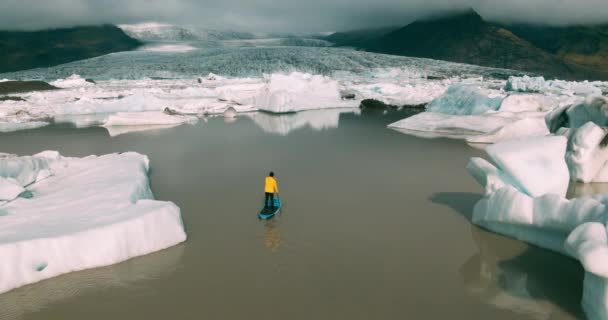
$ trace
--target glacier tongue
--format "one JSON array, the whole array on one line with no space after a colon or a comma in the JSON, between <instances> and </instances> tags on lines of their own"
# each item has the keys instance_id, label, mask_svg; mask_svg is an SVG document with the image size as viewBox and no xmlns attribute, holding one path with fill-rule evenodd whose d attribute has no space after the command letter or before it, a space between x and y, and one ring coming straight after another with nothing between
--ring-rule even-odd
<instances>
[{"instance_id":1,"label":"glacier tongue","mask_svg":"<svg viewBox=\"0 0 608 320\"><path fill-rule=\"evenodd\" d=\"M0 293L25 285L70 272L113 264L135 257L170 247L186 240L186 236L178 207L169 202L154 201L149 185L148 176L149 162L146 156L134 153L112 154L97 157L73 158L62 157L57 152L46 152L30 157L11 157L0 159L0 177L13 177L32 194L31 199L17 198L0 206L0 256L4 257L0 268Z\"/></svg>"}]
</instances>

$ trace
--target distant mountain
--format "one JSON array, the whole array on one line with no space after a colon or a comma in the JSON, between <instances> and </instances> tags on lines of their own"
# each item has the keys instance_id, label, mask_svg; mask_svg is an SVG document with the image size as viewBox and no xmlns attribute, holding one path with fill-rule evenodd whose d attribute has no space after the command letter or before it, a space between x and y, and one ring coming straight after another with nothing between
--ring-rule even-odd
<instances>
[{"instance_id":1,"label":"distant mountain","mask_svg":"<svg viewBox=\"0 0 608 320\"><path fill-rule=\"evenodd\" d=\"M141 23L139 24L127 24L119 26L126 34L138 40L146 42L169 41L210 41L233 40L248 40L256 38L252 33L232 31L226 31L193 27L185 27L168 24L156 23Z\"/></svg>"},{"instance_id":2,"label":"distant mountain","mask_svg":"<svg viewBox=\"0 0 608 320\"><path fill-rule=\"evenodd\" d=\"M129 37L119 28L109 25L99 26L78 27L29 32L21 31L0 31L0 73L22 70L40 67L49 67L73 61L85 59L103 55L114 52L131 50L141 45L139 41Z\"/></svg>"},{"instance_id":3,"label":"distant mountain","mask_svg":"<svg viewBox=\"0 0 608 320\"><path fill-rule=\"evenodd\" d=\"M346 46L362 48L368 47L372 45L377 41L387 34L395 30L399 29L399 27L386 27L384 28L370 29L366 29L347 32L342 32L334 33L324 38L324 39L333 43L338 46Z\"/></svg>"},{"instance_id":4,"label":"distant mountain","mask_svg":"<svg viewBox=\"0 0 608 320\"><path fill-rule=\"evenodd\" d=\"M368 51L398 55L428 58L486 66L513 69L566 79L608 79L608 62L606 58L608 39L604 29L599 27L559 28L550 28L523 26L511 27L488 22L471 9L466 12L442 17L416 21L406 26L383 33L374 33L370 36L361 37L362 31L335 34L325 38L341 46L352 46ZM563 36L563 30L568 30L567 37Z\"/></svg>"}]
</instances>

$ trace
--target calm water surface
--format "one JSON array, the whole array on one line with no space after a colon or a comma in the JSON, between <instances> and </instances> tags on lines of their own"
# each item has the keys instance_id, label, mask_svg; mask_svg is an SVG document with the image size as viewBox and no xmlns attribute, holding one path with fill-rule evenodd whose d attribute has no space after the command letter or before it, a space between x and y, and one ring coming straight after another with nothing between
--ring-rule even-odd
<instances>
[{"instance_id":1,"label":"calm water surface","mask_svg":"<svg viewBox=\"0 0 608 320\"><path fill-rule=\"evenodd\" d=\"M226 123L221 118L165 130L132 133L111 137L104 128L78 129L58 126L0 135L0 152L30 154L51 148L71 157L133 150L150 156L152 186L157 199L173 201L180 206L189 237L187 243L113 266L69 274L0 295L0 319L147 319L553 319L582 319L580 306L583 272L574 260L475 228L468 220L482 190L464 170L469 157L483 154L460 141L419 139L386 129L386 124L404 117L404 113L369 115L341 114L338 123L304 126L308 120L327 115L312 112L279 117L266 115L242 116L234 123ZM267 223L255 219L262 202L263 179L269 170L275 170L285 207L281 215Z\"/></svg>"}]
</instances>

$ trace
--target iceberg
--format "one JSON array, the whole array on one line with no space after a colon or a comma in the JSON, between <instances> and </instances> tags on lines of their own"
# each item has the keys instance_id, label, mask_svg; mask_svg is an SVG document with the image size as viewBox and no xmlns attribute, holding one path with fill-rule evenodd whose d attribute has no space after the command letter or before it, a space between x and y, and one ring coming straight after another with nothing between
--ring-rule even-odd
<instances>
[{"instance_id":1,"label":"iceberg","mask_svg":"<svg viewBox=\"0 0 608 320\"><path fill-rule=\"evenodd\" d=\"M489 146L486 150L488 154L503 172L512 178L517 188L531 196L540 196L546 194L556 194L563 197L566 195L569 183L569 172L565 160L567 141L566 137L556 136L509 140Z\"/></svg>"},{"instance_id":2,"label":"iceberg","mask_svg":"<svg viewBox=\"0 0 608 320\"><path fill-rule=\"evenodd\" d=\"M4 257L0 268L0 294L21 286L70 272L114 264L128 259L164 249L185 241L186 237L179 208L172 203L153 200L148 179L149 161L147 157L136 153L113 154L80 158L63 157L56 152L45 152L29 157L9 157L0 159L0 177L13 179L31 193L31 198L17 198L0 206L0 256Z\"/></svg>"},{"instance_id":3,"label":"iceberg","mask_svg":"<svg viewBox=\"0 0 608 320\"><path fill-rule=\"evenodd\" d=\"M77 87L92 86L95 84L91 81L89 81L76 74L74 74L69 77L64 79L59 79L50 83L53 86L60 88L72 88Z\"/></svg>"},{"instance_id":4,"label":"iceberg","mask_svg":"<svg viewBox=\"0 0 608 320\"><path fill-rule=\"evenodd\" d=\"M546 87L546 82L544 77L534 77L524 76L522 77L510 76L505 86L505 91L528 92L542 92Z\"/></svg>"},{"instance_id":5,"label":"iceberg","mask_svg":"<svg viewBox=\"0 0 608 320\"><path fill-rule=\"evenodd\" d=\"M566 155L566 159L570 172L571 181L578 181L586 183L595 182L608 182L608 150L605 141L607 134L605 129L601 128L592 122L590 122L577 129L573 129L563 132L569 139L568 151Z\"/></svg>"},{"instance_id":6,"label":"iceberg","mask_svg":"<svg viewBox=\"0 0 608 320\"><path fill-rule=\"evenodd\" d=\"M427 106L426 111L431 112L453 115L476 115L485 113L489 111L496 111L500 108L503 98L501 97L488 97L480 92L478 88L466 85L458 84L449 87L445 93L445 94L434 100Z\"/></svg>"},{"instance_id":7,"label":"iceberg","mask_svg":"<svg viewBox=\"0 0 608 320\"><path fill-rule=\"evenodd\" d=\"M477 158L472 159L467 168L473 176L485 189L485 196L475 205L472 219L473 223L498 233L513 237L572 257L580 261L585 271L582 306L589 319L608 319L608 238L606 226L608 207L608 194L602 194L577 198L568 201L564 195L550 191L561 189L562 165L541 165L546 161L540 153L529 145L529 141L520 140L497 144L489 149L489 153L494 148L512 150L519 148L520 154L512 154L513 158L505 157L496 167L484 160ZM594 147L605 135L604 131L593 123L589 123L584 126L569 133L569 152L575 149L578 156L594 156ZM558 152L556 137L537 138L549 142L542 145L537 145L537 149L551 148L546 152L553 157L555 162L565 162L561 151L566 138L562 136ZM546 192L531 193L529 188L522 188L521 180L514 175L513 167L519 172L529 174L526 179L544 183ZM503 169L504 162L509 162L512 169ZM516 157L525 160L518 163ZM551 143L548 139L556 140Z\"/></svg>"},{"instance_id":8,"label":"iceberg","mask_svg":"<svg viewBox=\"0 0 608 320\"><path fill-rule=\"evenodd\" d=\"M573 128L578 128L590 121L595 123L600 126L604 127L608 127L608 98L600 96L588 97L584 102L572 106L565 111L568 119L568 127Z\"/></svg>"},{"instance_id":9,"label":"iceberg","mask_svg":"<svg viewBox=\"0 0 608 320\"><path fill-rule=\"evenodd\" d=\"M573 82L558 80L553 80L547 81L542 77L535 77L523 76L525 77L510 76L505 86L506 91L524 92L531 93L550 93L573 96L593 96L602 95L602 90L597 87L605 85L601 83L589 83L588 81L580 82Z\"/></svg>"},{"instance_id":10,"label":"iceberg","mask_svg":"<svg viewBox=\"0 0 608 320\"><path fill-rule=\"evenodd\" d=\"M338 82L322 75L315 75L295 72L289 75L273 74L268 77L268 83L264 89L255 98L254 107L260 110L275 113L287 113L307 110L329 108L336 108L348 106L353 107L352 103L347 104L341 99L340 88Z\"/></svg>"},{"instance_id":11,"label":"iceberg","mask_svg":"<svg viewBox=\"0 0 608 320\"><path fill-rule=\"evenodd\" d=\"M505 113L500 116L486 114L476 115L452 115L440 113L428 112L423 112L407 118L388 125L388 128L394 129L407 134L424 137L442 137L460 139L464 139L479 135L492 133L508 124L518 120L513 115Z\"/></svg>"}]
</instances>

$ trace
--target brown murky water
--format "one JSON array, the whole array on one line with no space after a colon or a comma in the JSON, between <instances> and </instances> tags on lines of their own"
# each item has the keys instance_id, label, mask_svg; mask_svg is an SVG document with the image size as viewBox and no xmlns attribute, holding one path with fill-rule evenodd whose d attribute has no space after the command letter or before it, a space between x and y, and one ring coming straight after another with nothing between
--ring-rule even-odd
<instances>
[{"instance_id":1,"label":"brown murky water","mask_svg":"<svg viewBox=\"0 0 608 320\"><path fill-rule=\"evenodd\" d=\"M418 139L384 128L390 122L402 118L404 114L370 115L341 114L338 128L330 126L303 127L287 134L289 128L314 113L253 120L246 116L229 125L221 119L159 131L131 133L111 138L104 128L51 127L0 135L0 152L31 154L47 149L58 150L64 155L77 156L134 150L150 156L152 186L158 199L175 201L181 208L189 236L188 242L170 249L113 266L69 274L0 295L0 319L134 319L480 319L581 319L580 305L583 272L574 260L478 229L467 220L482 191L463 169L470 157L482 154L459 141ZM269 170L275 170L285 205L282 214L270 222L257 221L256 214L262 204L262 179Z\"/></svg>"}]
</instances>

